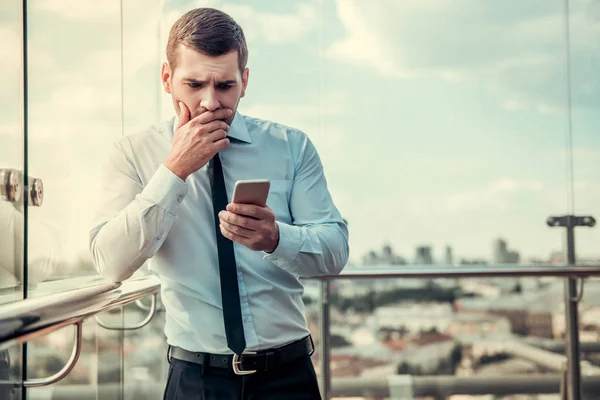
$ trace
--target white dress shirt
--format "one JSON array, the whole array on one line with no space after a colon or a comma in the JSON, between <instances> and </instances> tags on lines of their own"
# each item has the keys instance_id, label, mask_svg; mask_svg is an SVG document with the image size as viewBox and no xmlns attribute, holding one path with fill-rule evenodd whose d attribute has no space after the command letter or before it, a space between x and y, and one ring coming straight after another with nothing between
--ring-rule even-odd
<instances>
[{"instance_id":1,"label":"white dress shirt","mask_svg":"<svg viewBox=\"0 0 600 400\"><path fill-rule=\"evenodd\" d=\"M162 164L171 148L175 118L143 132L117 141L105 167L101 208L90 234L90 246L95 266L103 276L113 281L124 281L149 259L148 269L160 278L162 299L166 309L165 331L168 343L192 351L229 354L224 330L215 229L210 184L206 166L192 174L184 182ZM232 138L230 145L220 153L229 202L236 180L268 178L271 182L267 204L275 213L280 235L278 247L272 254L254 251L234 242L244 330L248 350L253 351L276 347L299 339L309 334L302 300L303 286L298 277L338 274L346 264L349 252L347 228L328 191L321 161L314 146L304 133L272 122L243 116L237 113L227 134Z\"/></svg>"}]
</instances>

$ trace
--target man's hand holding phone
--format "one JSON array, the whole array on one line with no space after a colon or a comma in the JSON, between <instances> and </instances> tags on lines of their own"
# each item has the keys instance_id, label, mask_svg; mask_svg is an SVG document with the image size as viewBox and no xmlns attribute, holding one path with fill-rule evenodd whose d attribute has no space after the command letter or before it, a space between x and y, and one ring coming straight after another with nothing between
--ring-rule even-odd
<instances>
[{"instance_id":1,"label":"man's hand holding phone","mask_svg":"<svg viewBox=\"0 0 600 400\"><path fill-rule=\"evenodd\" d=\"M189 175L203 167L220 151L227 147L230 141L225 137L230 126L223 120L233 115L233 111L229 109L219 109L214 111L206 111L192 119L190 111L183 102L179 102L180 110L178 123L174 130L173 144L169 155L163 164L180 178L185 181Z\"/></svg>"},{"instance_id":2,"label":"man's hand holding phone","mask_svg":"<svg viewBox=\"0 0 600 400\"><path fill-rule=\"evenodd\" d=\"M229 203L226 210L219 212L220 226L221 232L225 237L250 249L256 251L264 251L271 254L277 248L279 241L279 229L275 219L274 211L267 206L262 207L254 204L249 204Z\"/></svg>"}]
</instances>

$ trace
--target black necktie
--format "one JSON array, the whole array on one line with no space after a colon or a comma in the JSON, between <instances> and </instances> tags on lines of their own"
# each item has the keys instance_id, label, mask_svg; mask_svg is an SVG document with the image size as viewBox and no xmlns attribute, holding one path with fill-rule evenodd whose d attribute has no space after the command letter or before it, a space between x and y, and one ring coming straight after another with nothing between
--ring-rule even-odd
<instances>
[{"instance_id":1,"label":"black necktie","mask_svg":"<svg viewBox=\"0 0 600 400\"><path fill-rule=\"evenodd\" d=\"M233 245L232 241L222 235L219 227L220 223L218 215L220 211L225 210L228 203L221 161L218 154L211 159L212 168L213 172L211 181L211 185L216 234L218 254L222 301L225 329L228 347L236 354L240 355L245 349L246 345L242 321L236 263Z\"/></svg>"}]
</instances>

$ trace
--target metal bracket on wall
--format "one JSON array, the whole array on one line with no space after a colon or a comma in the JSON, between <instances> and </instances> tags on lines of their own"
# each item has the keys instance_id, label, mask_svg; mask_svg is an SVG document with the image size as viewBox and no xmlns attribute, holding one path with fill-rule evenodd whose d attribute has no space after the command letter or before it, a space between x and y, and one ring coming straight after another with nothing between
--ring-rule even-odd
<instances>
[{"instance_id":1,"label":"metal bracket on wall","mask_svg":"<svg viewBox=\"0 0 600 400\"><path fill-rule=\"evenodd\" d=\"M21 199L23 191L28 192L29 198L28 204L32 206L39 207L43 204L43 183L41 179L32 177L28 178L29 186L29 190L26 189L24 185L24 180L22 172L16 169L0 169L0 199L12 203L18 203Z\"/></svg>"}]
</instances>

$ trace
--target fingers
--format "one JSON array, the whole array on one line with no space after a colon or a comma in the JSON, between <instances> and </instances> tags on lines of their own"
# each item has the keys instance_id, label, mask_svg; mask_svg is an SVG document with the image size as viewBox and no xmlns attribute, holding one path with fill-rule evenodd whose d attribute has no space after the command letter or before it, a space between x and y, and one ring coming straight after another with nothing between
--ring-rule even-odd
<instances>
[{"instance_id":1,"label":"fingers","mask_svg":"<svg viewBox=\"0 0 600 400\"><path fill-rule=\"evenodd\" d=\"M191 114L189 108L182 102L178 102L179 106L179 113L178 117L179 117L178 123L175 130L179 129L182 126L186 124L190 121L190 116Z\"/></svg>"},{"instance_id":2,"label":"fingers","mask_svg":"<svg viewBox=\"0 0 600 400\"><path fill-rule=\"evenodd\" d=\"M225 230L243 238L247 239L251 238L254 231L246 228L240 227L241 226L231 224L221 219L220 224L221 229L225 229Z\"/></svg>"},{"instance_id":3,"label":"fingers","mask_svg":"<svg viewBox=\"0 0 600 400\"><path fill-rule=\"evenodd\" d=\"M269 207L261 207L256 205L250 204L243 204L231 203L227 205L226 210L231 213L253 218L259 220L274 219L274 215L272 211Z\"/></svg>"},{"instance_id":4,"label":"fingers","mask_svg":"<svg viewBox=\"0 0 600 400\"><path fill-rule=\"evenodd\" d=\"M224 139L220 139L212 144L214 147L213 150L215 154L223 150L229 145L230 141L230 140L226 138Z\"/></svg>"},{"instance_id":5,"label":"fingers","mask_svg":"<svg viewBox=\"0 0 600 400\"><path fill-rule=\"evenodd\" d=\"M255 250L259 250L252 247L255 247L252 244L251 240L245 237L240 236L228 230L221 224L219 227L221 232L223 236L232 241L240 244L250 249Z\"/></svg>"},{"instance_id":6,"label":"fingers","mask_svg":"<svg viewBox=\"0 0 600 400\"><path fill-rule=\"evenodd\" d=\"M251 232L257 230L259 226L258 221L239 215L234 214L230 212L224 211L219 212L219 218L222 224L225 223L227 227L235 227L236 230L227 228L230 231L237 234L248 237ZM239 229L239 232L235 231Z\"/></svg>"},{"instance_id":7,"label":"fingers","mask_svg":"<svg viewBox=\"0 0 600 400\"><path fill-rule=\"evenodd\" d=\"M226 132L229 130L229 125L225 122L221 120L214 120L214 121L204 124L200 126L195 128L199 128L199 132L200 134L204 134L211 133L217 131L222 130ZM193 121L190 125L196 125Z\"/></svg>"},{"instance_id":8,"label":"fingers","mask_svg":"<svg viewBox=\"0 0 600 400\"><path fill-rule=\"evenodd\" d=\"M225 108L223 108L213 111L206 111L195 117L192 121L202 124L206 124L210 122L215 120L219 120L228 118L233 115L233 110Z\"/></svg>"}]
</instances>

